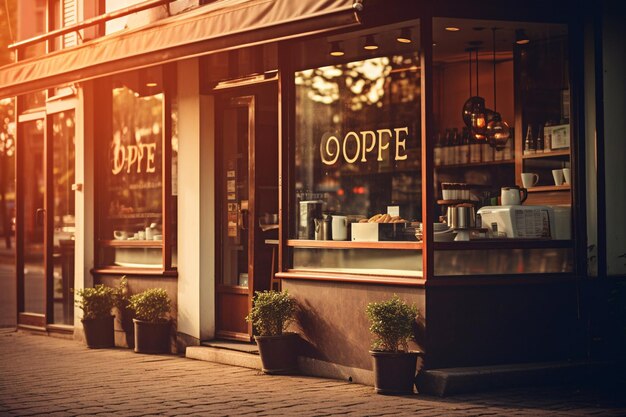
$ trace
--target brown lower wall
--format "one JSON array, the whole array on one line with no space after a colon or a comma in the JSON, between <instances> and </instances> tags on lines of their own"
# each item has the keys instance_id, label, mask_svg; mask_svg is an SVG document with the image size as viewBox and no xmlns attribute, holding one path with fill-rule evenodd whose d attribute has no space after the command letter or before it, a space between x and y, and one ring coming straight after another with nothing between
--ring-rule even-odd
<instances>
[{"instance_id":1,"label":"brown lower wall","mask_svg":"<svg viewBox=\"0 0 626 417\"><path fill-rule=\"evenodd\" d=\"M428 319L426 324L427 348L424 365L427 369L529 362L557 361L584 358L587 350L585 295L581 292L582 286L575 281L551 283L548 276L545 283L506 285L506 277L502 277L503 285L429 287L426 294Z\"/></svg>"},{"instance_id":2,"label":"brown lower wall","mask_svg":"<svg viewBox=\"0 0 626 417\"><path fill-rule=\"evenodd\" d=\"M369 325L365 312L367 303L388 298L395 294L417 305L423 318L418 324L416 336L420 346L412 346L424 351L423 368L428 369L530 362L559 361L585 358L587 346L585 308L579 286L574 280L550 283L548 276L545 283L507 284L504 276L502 284L455 286L399 287L384 285L287 279L283 280L283 288L296 298L301 309L291 329L302 336L301 363L308 364L309 373L326 376L348 375L347 372L372 371L372 360L369 351L372 338L368 329ZM332 366L342 371L333 373L328 370Z\"/></svg>"},{"instance_id":3,"label":"brown lower wall","mask_svg":"<svg viewBox=\"0 0 626 417\"><path fill-rule=\"evenodd\" d=\"M285 279L281 285L297 300L300 309L297 319L290 330L298 332L303 340L301 354L303 361L316 361L321 364L336 364L340 368L346 370L354 369L357 374L361 370L372 371L372 359L369 353L372 341L365 309L369 302L380 301L391 297L394 293L408 302L416 304L422 315L424 310L424 290L420 288L336 282L325 282L294 279ZM418 349L415 344L412 349Z\"/></svg>"},{"instance_id":4,"label":"brown lower wall","mask_svg":"<svg viewBox=\"0 0 626 417\"><path fill-rule=\"evenodd\" d=\"M166 290L171 300L172 306L170 316L172 323L171 336L171 350L173 354L177 352L176 334L177 322L177 278L169 277L128 276L127 277L129 296L151 288L162 288ZM116 318L114 322L115 330L115 342L116 346L121 347L134 348L134 334L132 318L132 312L126 311L120 312L116 307L114 311ZM94 285L101 283L112 288L118 286L122 276L104 275L99 275L95 277Z\"/></svg>"}]
</instances>

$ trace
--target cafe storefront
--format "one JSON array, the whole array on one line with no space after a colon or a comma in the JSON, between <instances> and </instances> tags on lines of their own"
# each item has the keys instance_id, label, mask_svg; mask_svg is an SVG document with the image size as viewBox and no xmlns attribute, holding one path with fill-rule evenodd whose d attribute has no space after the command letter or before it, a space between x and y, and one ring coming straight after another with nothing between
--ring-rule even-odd
<instances>
[{"instance_id":1,"label":"cafe storefront","mask_svg":"<svg viewBox=\"0 0 626 417\"><path fill-rule=\"evenodd\" d=\"M584 166L580 153L583 137L579 123L582 85L578 31L573 21L537 22L532 16L506 12L499 18L469 17L444 6L410 19L410 7L397 19L378 18L356 29L296 41L288 44L289 66L281 66L281 90L285 91L281 171L288 179L281 189L281 284L305 306L295 327L304 340L300 366L308 373L371 382L368 323L363 310L368 303L397 295L417 305L420 313L416 347L424 352L422 370L525 362L574 361L586 358L581 282L586 273L584 258L585 208L581 201Z\"/></svg>"},{"instance_id":2,"label":"cafe storefront","mask_svg":"<svg viewBox=\"0 0 626 417\"><path fill-rule=\"evenodd\" d=\"M302 309L293 328L302 338L299 366L303 373L373 383L366 304L396 295L417 305L420 314L413 348L423 350L422 371L444 368L588 359L584 288L588 288L586 175L582 16L564 4L542 5L542 14L507 2L484 13L461 2L399 2L390 7L375 1L333 2L333 20L324 21L324 10L292 10L293 26L277 18L249 32L232 22L224 35L178 44L170 42L165 58L154 45L145 55L122 59L115 72L107 62L87 67L77 95L77 191L85 190L77 201L76 288L101 282L113 286L126 274L132 293L154 286L166 287L173 299L178 350L215 338L251 342L254 330L244 321L255 291L280 286L295 297ZM196 29L208 15L196 11L187 21L184 12L150 32L134 34L149 39L192 19ZM125 344L120 323L117 344ZM64 73L49 79L61 84ZM311 12L298 21L300 11Z\"/></svg>"}]
</instances>

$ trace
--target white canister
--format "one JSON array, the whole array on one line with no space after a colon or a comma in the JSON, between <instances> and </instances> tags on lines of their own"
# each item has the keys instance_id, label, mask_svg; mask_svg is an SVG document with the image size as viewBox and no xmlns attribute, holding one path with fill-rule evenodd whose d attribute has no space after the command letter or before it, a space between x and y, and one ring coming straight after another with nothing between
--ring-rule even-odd
<instances>
[{"instance_id":1,"label":"white canister","mask_svg":"<svg viewBox=\"0 0 626 417\"><path fill-rule=\"evenodd\" d=\"M347 216L333 215L332 218L332 239L339 241L347 240Z\"/></svg>"}]
</instances>

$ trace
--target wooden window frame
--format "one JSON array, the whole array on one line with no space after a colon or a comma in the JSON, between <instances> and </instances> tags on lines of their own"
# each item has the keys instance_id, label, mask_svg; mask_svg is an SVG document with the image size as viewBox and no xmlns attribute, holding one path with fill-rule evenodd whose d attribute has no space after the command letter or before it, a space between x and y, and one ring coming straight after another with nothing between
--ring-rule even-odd
<instances>
[{"instance_id":1,"label":"wooden window frame","mask_svg":"<svg viewBox=\"0 0 626 417\"><path fill-rule=\"evenodd\" d=\"M161 177L162 187L161 192L162 240L150 242L122 242L105 239L101 239L102 203L103 205L102 193L97 191L94 196L94 216L95 220L94 237L94 257L95 267L91 272L97 275L125 275L177 277L177 268L172 266L172 248L174 243L172 223L172 201L174 197L172 193L172 102L176 94L176 72L175 65L170 65L161 66L163 85L163 109L161 117L162 126L161 145L163 150L161 161ZM161 267L150 268L128 267L101 264L99 259L102 249L109 247L161 247ZM105 82L96 89L96 97L108 97L102 107L102 116L98 121L103 125L97 130L96 139L96 155L106 155L112 132L112 82ZM94 157L96 190L104 190L107 164L100 158Z\"/></svg>"},{"instance_id":2,"label":"wooden window frame","mask_svg":"<svg viewBox=\"0 0 626 417\"><path fill-rule=\"evenodd\" d=\"M573 223L572 238L568 240L506 242L505 248L552 248L571 249L575 257L572 272L536 274L502 274L482 277L475 275L447 277L434 275L434 250L495 249L503 247L502 242L480 242L474 247L465 242L446 243L434 242L432 226L434 219L434 144L426 138L432 137L433 121L433 22L435 18L452 16L467 19L485 19L474 11L463 7L453 13L443 5L427 9L422 15L402 18L420 20L421 81L422 155L422 195L423 241L422 245L423 265L423 279L410 278L378 277L323 272L318 273L293 269L293 248L298 245L292 240L295 211L294 201L295 185L294 141L295 135L295 101L294 68L290 60L291 41L279 44L279 128L279 151L280 171L279 208L280 214L278 278L326 281L375 283L390 285L405 285L424 286L428 284L455 285L481 285L494 283L501 285L503 276L508 282L531 283L560 280L578 279L585 275L587 266L585 237L586 225L585 192L584 187L575 184L584 184L585 154L579 138L584 132L582 101L583 86L582 53L576 46L582 44L582 35L578 32L580 21L573 14L548 22L545 17L530 13L524 13L524 20L535 22L559 23L568 25L569 72L571 95L570 108L571 120L571 147L569 151L574 185L570 187ZM511 20L504 9L488 18L492 20ZM391 23L382 19L373 18L367 27L372 27ZM408 250L400 244L398 250Z\"/></svg>"}]
</instances>

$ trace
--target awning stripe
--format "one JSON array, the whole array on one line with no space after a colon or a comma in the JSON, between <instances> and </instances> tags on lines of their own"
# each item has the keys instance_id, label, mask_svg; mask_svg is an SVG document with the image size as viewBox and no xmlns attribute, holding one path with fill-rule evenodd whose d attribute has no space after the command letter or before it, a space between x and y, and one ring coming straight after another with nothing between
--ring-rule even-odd
<instances>
[{"instance_id":1,"label":"awning stripe","mask_svg":"<svg viewBox=\"0 0 626 417\"><path fill-rule=\"evenodd\" d=\"M222 0L169 18L163 19L141 28L127 30L36 58L26 60L0 68L0 97L9 97L73 82L90 79L128 70L239 47L310 34L331 29L358 24L358 17L352 8L353 0Z\"/></svg>"}]
</instances>

